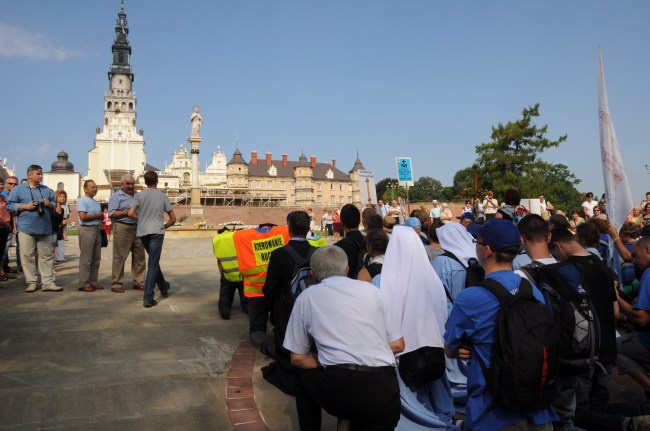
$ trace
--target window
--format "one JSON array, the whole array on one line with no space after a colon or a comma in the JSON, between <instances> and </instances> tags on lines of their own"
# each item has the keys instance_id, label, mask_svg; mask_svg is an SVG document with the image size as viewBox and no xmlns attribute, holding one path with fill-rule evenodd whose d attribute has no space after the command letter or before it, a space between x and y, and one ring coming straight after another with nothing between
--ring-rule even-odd
<instances>
[{"instance_id":1,"label":"window","mask_svg":"<svg viewBox=\"0 0 650 431\"><path fill-rule=\"evenodd\" d=\"M331 196L331 204L335 204L336 203L335 200L335 196Z\"/></svg>"},{"instance_id":2,"label":"window","mask_svg":"<svg viewBox=\"0 0 650 431\"><path fill-rule=\"evenodd\" d=\"M256 188L259 189L261 188L261 181L257 180L259 181L256 181Z\"/></svg>"},{"instance_id":3,"label":"window","mask_svg":"<svg viewBox=\"0 0 650 431\"><path fill-rule=\"evenodd\" d=\"M251 180L249 180L248 185L249 188L252 188L253 186L253 181Z\"/></svg>"},{"instance_id":4,"label":"window","mask_svg":"<svg viewBox=\"0 0 650 431\"><path fill-rule=\"evenodd\" d=\"M352 203L352 198L351 195L348 199L348 203Z\"/></svg>"},{"instance_id":5,"label":"window","mask_svg":"<svg viewBox=\"0 0 650 431\"><path fill-rule=\"evenodd\" d=\"M317 196L317 201L319 204L322 203L322 196L320 195Z\"/></svg>"},{"instance_id":6,"label":"window","mask_svg":"<svg viewBox=\"0 0 650 431\"><path fill-rule=\"evenodd\" d=\"M339 190L342 191L343 189L343 184L339 184Z\"/></svg>"},{"instance_id":7,"label":"window","mask_svg":"<svg viewBox=\"0 0 650 431\"><path fill-rule=\"evenodd\" d=\"M240 186L241 185L243 184L243 181L240 177L237 182Z\"/></svg>"},{"instance_id":8,"label":"window","mask_svg":"<svg viewBox=\"0 0 650 431\"><path fill-rule=\"evenodd\" d=\"M286 183L285 181L281 181L280 184L280 188L282 189L286 189Z\"/></svg>"},{"instance_id":9,"label":"window","mask_svg":"<svg viewBox=\"0 0 650 431\"><path fill-rule=\"evenodd\" d=\"M291 188L292 190L296 188L296 186L295 182L292 182L291 184Z\"/></svg>"},{"instance_id":10,"label":"window","mask_svg":"<svg viewBox=\"0 0 650 431\"><path fill-rule=\"evenodd\" d=\"M344 203L344 196L339 196L339 203Z\"/></svg>"},{"instance_id":11,"label":"window","mask_svg":"<svg viewBox=\"0 0 650 431\"><path fill-rule=\"evenodd\" d=\"M318 183L317 186L317 191L319 191L320 193L321 189L321 183Z\"/></svg>"},{"instance_id":12,"label":"window","mask_svg":"<svg viewBox=\"0 0 650 431\"><path fill-rule=\"evenodd\" d=\"M349 184L348 187L348 189L351 193L352 191L352 184Z\"/></svg>"},{"instance_id":13,"label":"window","mask_svg":"<svg viewBox=\"0 0 650 431\"><path fill-rule=\"evenodd\" d=\"M334 184L332 183L330 183L330 190L332 190L333 192L334 188Z\"/></svg>"},{"instance_id":14,"label":"window","mask_svg":"<svg viewBox=\"0 0 650 431\"><path fill-rule=\"evenodd\" d=\"M273 185L273 182L269 180L268 182L267 180L267 188L271 189Z\"/></svg>"},{"instance_id":15,"label":"window","mask_svg":"<svg viewBox=\"0 0 650 431\"><path fill-rule=\"evenodd\" d=\"M234 185L234 179L231 178L230 180L230 184L233 185Z\"/></svg>"},{"instance_id":16,"label":"window","mask_svg":"<svg viewBox=\"0 0 650 431\"><path fill-rule=\"evenodd\" d=\"M308 198L310 197L310 192L308 191L306 192L305 193L305 197Z\"/></svg>"}]
</instances>

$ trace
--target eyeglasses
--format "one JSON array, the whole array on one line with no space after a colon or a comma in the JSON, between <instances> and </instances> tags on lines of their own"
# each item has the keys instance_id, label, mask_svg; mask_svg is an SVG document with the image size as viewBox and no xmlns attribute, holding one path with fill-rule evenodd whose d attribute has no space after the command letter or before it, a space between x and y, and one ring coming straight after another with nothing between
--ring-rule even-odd
<instances>
[{"instance_id":1,"label":"eyeglasses","mask_svg":"<svg viewBox=\"0 0 650 431\"><path fill-rule=\"evenodd\" d=\"M123 183L126 185L134 185L134 182L125 182L127 183Z\"/></svg>"},{"instance_id":2,"label":"eyeglasses","mask_svg":"<svg viewBox=\"0 0 650 431\"><path fill-rule=\"evenodd\" d=\"M12 182L8 182L5 184L10 185L14 185L12 186L18 185L18 183Z\"/></svg>"},{"instance_id":3,"label":"eyeglasses","mask_svg":"<svg viewBox=\"0 0 650 431\"><path fill-rule=\"evenodd\" d=\"M484 246L488 246L490 245L484 242L479 241L477 238L473 238L472 241L475 245L476 244Z\"/></svg>"}]
</instances>

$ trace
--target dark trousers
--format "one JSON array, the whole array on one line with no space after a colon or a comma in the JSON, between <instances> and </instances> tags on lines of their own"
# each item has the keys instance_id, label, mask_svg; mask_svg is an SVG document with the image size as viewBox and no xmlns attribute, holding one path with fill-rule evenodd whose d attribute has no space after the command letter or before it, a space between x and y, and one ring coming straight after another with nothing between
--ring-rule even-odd
<instances>
[{"instance_id":1,"label":"dark trousers","mask_svg":"<svg viewBox=\"0 0 650 431\"><path fill-rule=\"evenodd\" d=\"M584 375L578 376L578 384L576 390L576 398L577 404L574 425L591 431L615 431L624 430L624 423L626 418L645 414L642 410L640 405L635 405L619 403L609 403L610 395L611 371L613 364L604 366L605 370L598 366L595 367L593 376Z\"/></svg>"},{"instance_id":2,"label":"dark trousers","mask_svg":"<svg viewBox=\"0 0 650 431\"><path fill-rule=\"evenodd\" d=\"M7 250L9 245L7 240L9 236L10 230L7 228L0 228L0 260L2 260L6 248L7 248ZM4 269L8 267L8 259L7 257L7 261L0 262L4 265Z\"/></svg>"},{"instance_id":3,"label":"dark trousers","mask_svg":"<svg viewBox=\"0 0 650 431\"><path fill-rule=\"evenodd\" d=\"M311 370L299 370L296 399L296 403L301 431L321 430L321 407L334 416L351 421L353 430L359 430L378 431L383 430L390 431L394 430L399 420L401 408L398 383L395 370L376 372L357 371L344 369L328 369L319 368Z\"/></svg>"},{"instance_id":4,"label":"dark trousers","mask_svg":"<svg viewBox=\"0 0 650 431\"><path fill-rule=\"evenodd\" d=\"M235 293L237 290L239 294L240 306L243 312L247 312L248 308L248 298L246 298L244 294L243 281L235 282L228 281L222 274L220 281L220 285L218 305L220 313L223 318L229 318Z\"/></svg>"},{"instance_id":5,"label":"dark trousers","mask_svg":"<svg viewBox=\"0 0 650 431\"><path fill-rule=\"evenodd\" d=\"M145 282L144 302L152 302L154 298L154 290L156 284L162 293L166 293L169 288L160 267L160 260L164 238L164 234L151 234L140 237L148 256L147 271Z\"/></svg>"}]
</instances>

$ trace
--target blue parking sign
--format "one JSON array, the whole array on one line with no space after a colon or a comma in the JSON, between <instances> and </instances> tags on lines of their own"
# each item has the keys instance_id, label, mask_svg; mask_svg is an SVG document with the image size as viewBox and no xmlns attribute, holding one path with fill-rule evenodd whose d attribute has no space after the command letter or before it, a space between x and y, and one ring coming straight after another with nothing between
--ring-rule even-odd
<instances>
[{"instance_id":1,"label":"blue parking sign","mask_svg":"<svg viewBox=\"0 0 650 431\"><path fill-rule=\"evenodd\" d=\"M411 162L411 158L399 157L397 160L398 182L413 182L413 176Z\"/></svg>"}]
</instances>

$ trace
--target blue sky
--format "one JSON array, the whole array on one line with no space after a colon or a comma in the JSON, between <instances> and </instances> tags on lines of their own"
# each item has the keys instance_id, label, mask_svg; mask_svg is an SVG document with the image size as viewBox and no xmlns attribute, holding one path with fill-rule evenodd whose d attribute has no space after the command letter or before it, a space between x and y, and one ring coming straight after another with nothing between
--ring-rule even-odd
<instances>
[{"instance_id":1,"label":"blue sky","mask_svg":"<svg viewBox=\"0 0 650 431\"><path fill-rule=\"evenodd\" d=\"M358 148L362 162L379 179L396 176L395 156L413 157L414 177L431 176L450 186L456 171L473 164L476 145L490 140L491 126L519 118L524 107L540 102L539 124L548 124L550 139L568 133L568 141L541 156L549 161L564 163L583 181L578 190L603 193L598 131L597 48L602 46L609 101L609 106L636 202L650 189L648 138L650 112L649 1L517 1L251 0L209 1L127 0L125 7L129 23L138 110L138 128L144 128L148 163L160 168L189 136L191 107L199 104L203 118L201 158L202 168L218 145L230 156L237 140L247 161L251 150L297 159L303 144L305 153L325 162L335 157L344 172L352 168ZM101 125L115 20L120 6L119 0L3 1L0 19L0 119L0 157L6 157L21 172L33 161L48 169L60 149L67 151L77 170L85 175L95 128Z\"/></svg>"}]
</instances>

